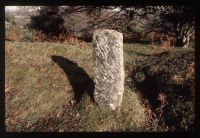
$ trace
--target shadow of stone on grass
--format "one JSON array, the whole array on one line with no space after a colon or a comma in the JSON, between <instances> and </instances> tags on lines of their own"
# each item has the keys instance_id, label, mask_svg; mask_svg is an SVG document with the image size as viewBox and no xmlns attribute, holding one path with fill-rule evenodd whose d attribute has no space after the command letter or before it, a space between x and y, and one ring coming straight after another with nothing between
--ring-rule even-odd
<instances>
[{"instance_id":1,"label":"shadow of stone on grass","mask_svg":"<svg viewBox=\"0 0 200 138\"><path fill-rule=\"evenodd\" d=\"M74 91L75 97L78 103L80 101L83 94L87 91L88 95L90 96L92 101L94 102L94 98L93 94L94 90L94 83L92 79L89 76L84 69L78 66L77 63L74 62L61 56L58 56L55 55L51 56L52 60L62 68L66 75Z\"/></svg>"}]
</instances>

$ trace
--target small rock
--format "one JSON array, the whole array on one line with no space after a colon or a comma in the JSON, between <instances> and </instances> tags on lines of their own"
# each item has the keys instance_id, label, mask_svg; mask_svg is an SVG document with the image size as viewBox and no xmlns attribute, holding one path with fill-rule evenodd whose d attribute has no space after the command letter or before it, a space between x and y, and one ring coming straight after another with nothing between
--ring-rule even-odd
<instances>
[{"instance_id":1,"label":"small rock","mask_svg":"<svg viewBox=\"0 0 200 138\"><path fill-rule=\"evenodd\" d=\"M73 105L77 102L75 100L71 100L70 103L70 105Z\"/></svg>"},{"instance_id":2,"label":"small rock","mask_svg":"<svg viewBox=\"0 0 200 138\"><path fill-rule=\"evenodd\" d=\"M61 114L61 110L57 115L57 118L59 118Z\"/></svg>"},{"instance_id":3,"label":"small rock","mask_svg":"<svg viewBox=\"0 0 200 138\"><path fill-rule=\"evenodd\" d=\"M79 117L81 115L78 113L77 112L76 117Z\"/></svg>"},{"instance_id":4,"label":"small rock","mask_svg":"<svg viewBox=\"0 0 200 138\"><path fill-rule=\"evenodd\" d=\"M59 129L58 132L64 132L64 129Z\"/></svg>"},{"instance_id":5,"label":"small rock","mask_svg":"<svg viewBox=\"0 0 200 138\"><path fill-rule=\"evenodd\" d=\"M72 92L73 89L71 85L67 86L65 88L67 92Z\"/></svg>"}]
</instances>

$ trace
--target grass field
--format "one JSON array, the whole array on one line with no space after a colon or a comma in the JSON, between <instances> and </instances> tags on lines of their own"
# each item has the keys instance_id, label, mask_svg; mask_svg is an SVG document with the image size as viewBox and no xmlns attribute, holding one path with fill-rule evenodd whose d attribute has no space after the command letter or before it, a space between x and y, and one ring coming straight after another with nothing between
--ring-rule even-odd
<instances>
[{"instance_id":1,"label":"grass field","mask_svg":"<svg viewBox=\"0 0 200 138\"><path fill-rule=\"evenodd\" d=\"M85 47L81 48L75 45L69 45L54 43L38 43L10 42L6 41L5 52L5 70L6 74L5 79L5 96L6 110L5 115L6 131L52 131L56 132L71 131L167 131L166 127L159 126L155 121L152 125L154 126L147 126L149 120L145 106L139 92L133 90L128 86L131 82L131 68L136 64L148 58L149 55L159 53L165 51L165 50L155 46L146 46L138 44L124 44L124 52L125 72L126 76L125 83L125 90L121 110L118 112L100 109L92 99L93 85L93 61L92 46L90 43ZM176 50L172 48L171 51Z\"/></svg>"}]
</instances>

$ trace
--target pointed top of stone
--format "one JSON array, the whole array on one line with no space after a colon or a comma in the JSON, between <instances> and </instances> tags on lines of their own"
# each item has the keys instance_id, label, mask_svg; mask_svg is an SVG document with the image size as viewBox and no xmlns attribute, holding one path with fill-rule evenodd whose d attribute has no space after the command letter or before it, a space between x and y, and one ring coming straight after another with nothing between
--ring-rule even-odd
<instances>
[{"instance_id":1,"label":"pointed top of stone","mask_svg":"<svg viewBox=\"0 0 200 138\"><path fill-rule=\"evenodd\" d=\"M115 30L105 29L98 29L93 32L100 32L98 31L103 32L112 32L121 33Z\"/></svg>"},{"instance_id":2,"label":"pointed top of stone","mask_svg":"<svg viewBox=\"0 0 200 138\"><path fill-rule=\"evenodd\" d=\"M106 42L113 42L117 41L117 43L120 42L124 43L123 42L123 34L119 32L114 30L104 29L97 29L99 30L95 30L93 34L93 43L94 45L97 41L101 41L102 40L101 44L102 43Z\"/></svg>"},{"instance_id":3,"label":"pointed top of stone","mask_svg":"<svg viewBox=\"0 0 200 138\"><path fill-rule=\"evenodd\" d=\"M123 34L115 30L103 29L98 29L94 31L93 35L100 34L106 34L107 33L115 35L120 35L118 36L123 37Z\"/></svg>"}]
</instances>

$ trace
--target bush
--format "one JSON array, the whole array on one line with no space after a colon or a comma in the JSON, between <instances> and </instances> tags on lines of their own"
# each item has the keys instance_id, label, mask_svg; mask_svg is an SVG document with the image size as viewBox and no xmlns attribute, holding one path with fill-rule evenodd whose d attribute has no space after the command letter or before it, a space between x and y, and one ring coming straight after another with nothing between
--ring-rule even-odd
<instances>
[{"instance_id":1,"label":"bush","mask_svg":"<svg viewBox=\"0 0 200 138\"><path fill-rule=\"evenodd\" d=\"M141 92L145 99L148 99L149 103L151 104L152 108L155 112L162 106L163 113L161 118L163 118L166 125L169 126L170 130L194 130L194 98L195 94L194 93L194 51L189 49L180 49L171 52L167 51L154 55L150 57L146 60L141 63L136 64L133 69L133 85L137 90ZM158 99L160 94L163 94L167 97L163 100L166 100L165 105L162 105L162 100ZM160 111L158 114L160 117Z\"/></svg>"},{"instance_id":2,"label":"bush","mask_svg":"<svg viewBox=\"0 0 200 138\"><path fill-rule=\"evenodd\" d=\"M8 13L5 17L5 21L12 24L13 25L15 25L15 20L14 15L10 15Z\"/></svg>"},{"instance_id":3,"label":"bush","mask_svg":"<svg viewBox=\"0 0 200 138\"><path fill-rule=\"evenodd\" d=\"M81 39L85 41L86 42L92 42L92 32L87 30L84 30L81 35Z\"/></svg>"},{"instance_id":4,"label":"bush","mask_svg":"<svg viewBox=\"0 0 200 138\"><path fill-rule=\"evenodd\" d=\"M31 18L31 22L29 26L29 27L38 31L42 31L42 33L49 34L51 33L52 35L59 36L59 34L64 32L67 30L65 29L64 28L64 19L60 13L58 13L58 7L50 6L51 7L46 6L48 7L43 7L39 10L39 14L37 15L33 15Z\"/></svg>"},{"instance_id":5,"label":"bush","mask_svg":"<svg viewBox=\"0 0 200 138\"><path fill-rule=\"evenodd\" d=\"M32 42L34 33L33 31L26 28L19 28L18 26L14 25L11 24L10 26L10 24L6 26L5 29L6 30L5 33L5 39L8 41L13 41L28 42Z\"/></svg>"}]
</instances>

